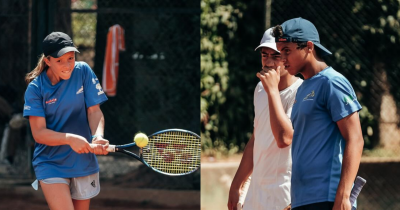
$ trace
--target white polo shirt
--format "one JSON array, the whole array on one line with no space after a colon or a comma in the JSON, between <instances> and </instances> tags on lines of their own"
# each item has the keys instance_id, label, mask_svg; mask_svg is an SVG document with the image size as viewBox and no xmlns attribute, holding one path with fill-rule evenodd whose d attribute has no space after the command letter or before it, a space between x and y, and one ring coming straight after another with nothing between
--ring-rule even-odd
<instances>
[{"instance_id":1,"label":"white polo shirt","mask_svg":"<svg viewBox=\"0 0 400 210\"><path fill-rule=\"evenodd\" d=\"M253 172L250 186L244 204L244 210L281 210L285 207L290 204L290 188L292 163L291 156L291 146L282 149L278 147L273 135L271 128L269 111L268 96L260 81L255 89L254 96L255 117L254 120L254 134L255 138L253 154ZM303 80L299 79L289 87L281 91L280 94L284 110L288 117L290 117L296 94L298 87L302 84Z\"/></svg>"}]
</instances>

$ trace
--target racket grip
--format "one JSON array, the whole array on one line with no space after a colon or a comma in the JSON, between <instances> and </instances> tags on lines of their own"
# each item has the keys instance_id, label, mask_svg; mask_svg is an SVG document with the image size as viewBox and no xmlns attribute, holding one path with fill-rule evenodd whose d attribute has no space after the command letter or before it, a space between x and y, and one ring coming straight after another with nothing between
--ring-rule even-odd
<instances>
[{"instance_id":1,"label":"racket grip","mask_svg":"<svg viewBox=\"0 0 400 210\"><path fill-rule=\"evenodd\" d=\"M360 193L361 189L362 189L366 182L367 181L363 178L359 176L357 176L356 180L355 180L353 188L350 195L350 202L352 207L353 205L355 202ZM353 207L351 208L353 209L357 209Z\"/></svg>"},{"instance_id":2,"label":"racket grip","mask_svg":"<svg viewBox=\"0 0 400 210\"><path fill-rule=\"evenodd\" d=\"M237 210L243 210L242 205L242 203L238 202L237 205Z\"/></svg>"},{"instance_id":3,"label":"racket grip","mask_svg":"<svg viewBox=\"0 0 400 210\"><path fill-rule=\"evenodd\" d=\"M242 207L244 203L245 197L246 199L247 192L249 188L251 180L251 177L248 177L248 178L243 185L241 189L241 193L239 197L239 200L237 204L237 208L238 210L242 210L243 209Z\"/></svg>"},{"instance_id":4,"label":"racket grip","mask_svg":"<svg viewBox=\"0 0 400 210\"><path fill-rule=\"evenodd\" d=\"M115 145L109 145L107 149L105 149L109 152L115 152ZM90 144L91 148L93 149L97 147L97 144Z\"/></svg>"},{"instance_id":5,"label":"racket grip","mask_svg":"<svg viewBox=\"0 0 400 210\"><path fill-rule=\"evenodd\" d=\"M108 152L115 152L115 145L109 145L107 149Z\"/></svg>"}]
</instances>

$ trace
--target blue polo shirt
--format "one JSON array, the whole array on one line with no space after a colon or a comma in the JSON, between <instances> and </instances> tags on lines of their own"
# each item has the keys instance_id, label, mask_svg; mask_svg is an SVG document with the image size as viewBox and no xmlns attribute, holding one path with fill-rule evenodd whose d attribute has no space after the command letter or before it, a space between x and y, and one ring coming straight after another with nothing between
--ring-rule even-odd
<instances>
[{"instance_id":1,"label":"blue polo shirt","mask_svg":"<svg viewBox=\"0 0 400 210\"><path fill-rule=\"evenodd\" d=\"M338 186L340 179L343 155L345 146L345 142L336 123L350 114L360 110L361 106L357 100L356 95L350 83L346 78L331 67L328 67L316 75L309 79L305 80L298 90L293 108L291 118L294 129L292 148L292 169L291 190L292 208L314 203L330 201L334 202Z\"/></svg>"},{"instance_id":2,"label":"blue polo shirt","mask_svg":"<svg viewBox=\"0 0 400 210\"><path fill-rule=\"evenodd\" d=\"M91 143L91 132L87 117L87 108L105 102L107 99L96 76L89 66L84 62L75 62L75 67L69 80L62 80L56 84L52 85L47 75L45 70L29 84L25 93L24 117L34 116L45 117L47 128L56 132L71 133L83 136ZM91 153L87 154L79 154L72 150L69 145L53 146L48 146L43 144L35 143L35 149L32 162L36 176L38 180L54 177L68 178L86 176L95 173L99 171L97 160L95 155Z\"/></svg>"}]
</instances>

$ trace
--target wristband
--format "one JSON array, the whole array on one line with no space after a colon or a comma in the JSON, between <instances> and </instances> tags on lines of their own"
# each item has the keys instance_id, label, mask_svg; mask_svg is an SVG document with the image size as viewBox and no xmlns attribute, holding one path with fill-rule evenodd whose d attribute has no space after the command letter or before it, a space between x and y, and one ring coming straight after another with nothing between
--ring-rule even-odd
<instances>
[{"instance_id":1,"label":"wristband","mask_svg":"<svg viewBox=\"0 0 400 210\"><path fill-rule=\"evenodd\" d=\"M92 138L93 139L97 137L101 137L104 138L103 135L97 134L98 135L93 135Z\"/></svg>"}]
</instances>

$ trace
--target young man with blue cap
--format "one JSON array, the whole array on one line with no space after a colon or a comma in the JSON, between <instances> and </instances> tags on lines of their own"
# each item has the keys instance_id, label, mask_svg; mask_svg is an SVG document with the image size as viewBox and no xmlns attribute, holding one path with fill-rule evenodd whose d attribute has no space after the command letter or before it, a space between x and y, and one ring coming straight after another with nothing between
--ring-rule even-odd
<instances>
[{"instance_id":1,"label":"young man with blue cap","mask_svg":"<svg viewBox=\"0 0 400 210\"><path fill-rule=\"evenodd\" d=\"M295 18L275 27L273 32L286 69L290 74L295 75L299 73L304 77L304 81L297 91L296 100L293 107L291 118L294 130L292 149L292 175L291 188L292 210L348 210L352 208L349 199L353 183L359 167L363 146L363 139L358 112L361 108L350 82L342 75L326 64L322 57L333 54L321 45L317 29L310 21L300 18Z\"/></svg>"},{"instance_id":2,"label":"young man with blue cap","mask_svg":"<svg viewBox=\"0 0 400 210\"><path fill-rule=\"evenodd\" d=\"M288 73L284 68L280 53L276 47L275 39L272 35L272 27L264 32L260 45L255 49L260 49L261 56L262 70L255 75L260 79L254 91L254 107L255 113L253 134L246 146L242 159L230 189L228 204L228 210L236 210L239 198L244 192L240 190L250 175L252 176L248 192L243 205L243 210L282 210L290 204L291 151L291 145L293 133L293 128L290 120L290 116L296 93L298 88L301 84L302 80Z\"/></svg>"}]
</instances>

